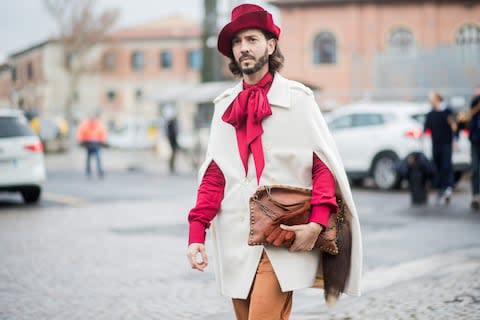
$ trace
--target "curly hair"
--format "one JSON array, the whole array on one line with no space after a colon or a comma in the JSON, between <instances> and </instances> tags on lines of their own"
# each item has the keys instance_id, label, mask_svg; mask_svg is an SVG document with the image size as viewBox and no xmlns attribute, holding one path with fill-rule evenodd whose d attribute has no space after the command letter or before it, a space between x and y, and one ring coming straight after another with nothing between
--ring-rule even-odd
<instances>
[{"instance_id":1,"label":"curly hair","mask_svg":"<svg viewBox=\"0 0 480 320\"><path fill-rule=\"evenodd\" d=\"M269 70L272 74L281 69L283 65L285 59L279 48L278 42L276 42L275 48L273 53L269 57ZM242 73L234 57L230 57L229 68L233 75L241 77ZM267 40L274 39L278 41L272 33L261 30Z\"/></svg>"}]
</instances>

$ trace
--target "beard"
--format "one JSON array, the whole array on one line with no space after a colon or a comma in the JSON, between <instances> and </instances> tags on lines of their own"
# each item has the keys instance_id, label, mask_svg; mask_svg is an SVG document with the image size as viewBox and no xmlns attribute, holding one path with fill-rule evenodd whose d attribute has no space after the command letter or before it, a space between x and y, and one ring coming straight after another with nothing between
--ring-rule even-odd
<instances>
[{"instance_id":1,"label":"beard","mask_svg":"<svg viewBox=\"0 0 480 320\"><path fill-rule=\"evenodd\" d=\"M254 58L254 57L250 55L246 55L239 58L239 61L237 61L237 65L240 70L243 74L249 75L253 74L257 72L265 66L269 61L268 49L266 49L264 55L259 58L258 60L253 66L249 67L242 67L240 61L242 58L247 57Z\"/></svg>"}]
</instances>

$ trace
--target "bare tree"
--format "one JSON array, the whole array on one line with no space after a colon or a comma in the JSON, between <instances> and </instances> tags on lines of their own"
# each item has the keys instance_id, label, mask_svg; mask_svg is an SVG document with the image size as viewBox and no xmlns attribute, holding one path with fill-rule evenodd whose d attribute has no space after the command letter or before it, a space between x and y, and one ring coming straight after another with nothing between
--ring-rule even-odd
<instances>
[{"instance_id":1,"label":"bare tree","mask_svg":"<svg viewBox=\"0 0 480 320\"><path fill-rule=\"evenodd\" d=\"M85 58L91 49L97 44L102 41L114 25L120 12L116 9L98 9L98 0L43 0L45 7L56 23L58 28L58 39L62 47L64 60L62 64L68 76L69 85L66 100L64 105L67 119L71 121L73 117L73 105L77 97L78 84L81 76L88 72L92 71L92 65L89 65Z\"/></svg>"}]
</instances>

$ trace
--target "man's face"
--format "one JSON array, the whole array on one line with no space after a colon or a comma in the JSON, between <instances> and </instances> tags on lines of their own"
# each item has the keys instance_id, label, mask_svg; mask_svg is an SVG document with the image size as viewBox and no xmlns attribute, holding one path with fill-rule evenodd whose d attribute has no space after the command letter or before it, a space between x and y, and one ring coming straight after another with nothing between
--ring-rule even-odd
<instances>
[{"instance_id":1,"label":"man's face","mask_svg":"<svg viewBox=\"0 0 480 320\"><path fill-rule=\"evenodd\" d=\"M429 100L431 104L435 107L439 105L439 101L435 93L434 92L430 92L429 95Z\"/></svg>"},{"instance_id":2,"label":"man's face","mask_svg":"<svg viewBox=\"0 0 480 320\"><path fill-rule=\"evenodd\" d=\"M267 40L262 32L257 29L249 29L241 31L235 35L232 41L232 50L234 59L242 73L245 74L250 75L263 70L268 70L268 62L270 54L272 54L275 48L275 40L273 39Z\"/></svg>"}]
</instances>

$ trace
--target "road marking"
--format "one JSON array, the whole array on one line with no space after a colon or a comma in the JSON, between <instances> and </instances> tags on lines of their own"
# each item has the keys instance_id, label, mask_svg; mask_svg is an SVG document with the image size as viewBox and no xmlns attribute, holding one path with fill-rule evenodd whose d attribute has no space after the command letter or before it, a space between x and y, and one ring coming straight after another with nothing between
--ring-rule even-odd
<instances>
[{"instance_id":1,"label":"road marking","mask_svg":"<svg viewBox=\"0 0 480 320\"><path fill-rule=\"evenodd\" d=\"M89 202L86 200L82 199L73 197L66 195L51 193L44 193L42 196L43 199L49 201L56 202L69 205L81 205L86 204Z\"/></svg>"}]
</instances>

